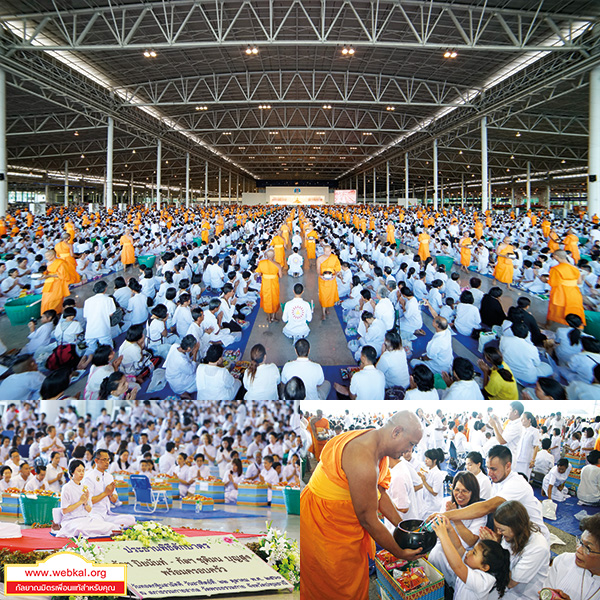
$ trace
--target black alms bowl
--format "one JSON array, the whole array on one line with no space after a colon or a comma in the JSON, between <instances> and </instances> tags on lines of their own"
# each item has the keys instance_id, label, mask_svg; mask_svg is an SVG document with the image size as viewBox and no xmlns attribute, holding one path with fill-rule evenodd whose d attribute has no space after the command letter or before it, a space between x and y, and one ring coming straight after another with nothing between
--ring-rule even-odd
<instances>
[{"instance_id":1,"label":"black alms bowl","mask_svg":"<svg viewBox=\"0 0 600 600\"><path fill-rule=\"evenodd\" d=\"M414 531L423 526L423 521L419 520L406 520L398 524L393 533L394 539L401 548L406 549L415 549L422 548L424 554L433 549L437 540L437 535L432 531L423 530L421 531Z\"/></svg>"}]
</instances>

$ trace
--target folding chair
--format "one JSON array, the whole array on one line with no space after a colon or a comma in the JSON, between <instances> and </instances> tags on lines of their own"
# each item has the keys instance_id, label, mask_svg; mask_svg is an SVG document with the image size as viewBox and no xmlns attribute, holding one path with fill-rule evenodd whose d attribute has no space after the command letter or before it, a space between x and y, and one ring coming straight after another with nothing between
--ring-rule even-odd
<instances>
[{"instance_id":1,"label":"folding chair","mask_svg":"<svg viewBox=\"0 0 600 600\"><path fill-rule=\"evenodd\" d=\"M152 490L149 478L144 475L130 475L130 482L132 486L135 498L134 508L134 512L139 513L146 513L151 514L156 511L158 503L162 499L167 507L166 512L169 508L167 495L165 490ZM146 510L138 510L137 507L138 503L151 505L151 507Z\"/></svg>"}]
</instances>

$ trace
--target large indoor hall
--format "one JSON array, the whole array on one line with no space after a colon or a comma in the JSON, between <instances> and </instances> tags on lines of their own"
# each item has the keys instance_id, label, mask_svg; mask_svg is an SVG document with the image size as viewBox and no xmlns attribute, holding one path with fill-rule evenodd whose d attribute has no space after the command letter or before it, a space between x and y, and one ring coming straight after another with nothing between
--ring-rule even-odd
<instances>
[{"instance_id":1,"label":"large indoor hall","mask_svg":"<svg viewBox=\"0 0 600 600\"><path fill-rule=\"evenodd\" d=\"M119 2L84 0L63 4L34 0L0 3L2 46L0 63L0 400L106 400L111 407L132 400L461 399L595 399L600 389L600 321L598 314L600 262L600 74L597 32L599 5L591 0L524 2L297 2L183 1Z\"/></svg>"}]
</instances>

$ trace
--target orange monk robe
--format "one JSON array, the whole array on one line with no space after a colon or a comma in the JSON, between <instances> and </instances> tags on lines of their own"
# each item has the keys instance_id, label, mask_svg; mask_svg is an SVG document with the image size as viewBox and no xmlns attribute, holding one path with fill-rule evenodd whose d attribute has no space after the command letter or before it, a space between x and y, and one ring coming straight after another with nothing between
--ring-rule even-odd
<instances>
[{"instance_id":1,"label":"orange monk robe","mask_svg":"<svg viewBox=\"0 0 600 600\"><path fill-rule=\"evenodd\" d=\"M262 275L261 289L260 293L261 301L261 306L265 312L269 314L275 313L280 309L279 290L279 282L280 270L275 262L267 259L259 261L256 271Z\"/></svg>"},{"instance_id":2,"label":"orange monk robe","mask_svg":"<svg viewBox=\"0 0 600 600\"><path fill-rule=\"evenodd\" d=\"M505 256L514 252L514 248L510 245L500 244L498 248L498 256L496 265L494 271L494 277L499 281L503 283L511 284L513 280L514 264L513 266L512 258Z\"/></svg>"},{"instance_id":3,"label":"orange monk robe","mask_svg":"<svg viewBox=\"0 0 600 600\"><path fill-rule=\"evenodd\" d=\"M209 237L210 223L205 219L204 219L201 224L201 238L204 243L207 244L209 243Z\"/></svg>"},{"instance_id":4,"label":"orange monk robe","mask_svg":"<svg viewBox=\"0 0 600 600\"><path fill-rule=\"evenodd\" d=\"M281 265L282 267L286 267L285 258L285 241L283 237L275 235L269 245L274 248L275 256L275 261Z\"/></svg>"},{"instance_id":5,"label":"orange monk robe","mask_svg":"<svg viewBox=\"0 0 600 600\"><path fill-rule=\"evenodd\" d=\"M492 224L492 220L490 216L487 216L486 219L486 225L488 228L491 227Z\"/></svg>"},{"instance_id":6,"label":"orange monk robe","mask_svg":"<svg viewBox=\"0 0 600 600\"><path fill-rule=\"evenodd\" d=\"M332 254L320 264L320 275L323 275L327 271L335 273L331 280L325 280L320 277L318 279L318 294L320 303L323 308L332 307L339 299L336 274L341 271L341 265L337 256Z\"/></svg>"},{"instance_id":7,"label":"orange monk robe","mask_svg":"<svg viewBox=\"0 0 600 600\"><path fill-rule=\"evenodd\" d=\"M600 221L600 219L597 214L594 214L592 218L592 222L595 224L598 224Z\"/></svg>"},{"instance_id":8,"label":"orange monk robe","mask_svg":"<svg viewBox=\"0 0 600 600\"><path fill-rule=\"evenodd\" d=\"M550 269L548 282L551 288L548 307L547 320L567 324L565 317L571 313L579 315L585 325L585 318L582 295L578 285L578 281L581 273L578 268L567 263L560 263Z\"/></svg>"},{"instance_id":9,"label":"orange monk robe","mask_svg":"<svg viewBox=\"0 0 600 600\"><path fill-rule=\"evenodd\" d=\"M27 227L29 227L30 228L33 224L34 220L33 216L29 211L27 214Z\"/></svg>"},{"instance_id":10,"label":"orange monk robe","mask_svg":"<svg viewBox=\"0 0 600 600\"><path fill-rule=\"evenodd\" d=\"M124 266L130 265L135 263L135 252L132 238L126 235L122 235L120 239L120 243L122 247L121 256L121 261Z\"/></svg>"},{"instance_id":11,"label":"orange monk robe","mask_svg":"<svg viewBox=\"0 0 600 600\"><path fill-rule=\"evenodd\" d=\"M69 278L68 283L72 284L78 283L82 280L77 272L77 264L75 259L71 253L71 246L67 242L61 241L55 245L54 249L58 258L64 260L69 272Z\"/></svg>"},{"instance_id":12,"label":"orange monk robe","mask_svg":"<svg viewBox=\"0 0 600 600\"><path fill-rule=\"evenodd\" d=\"M483 225L480 221L476 221L474 228L475 234L475 236L477 240L481 239L483 232Z\"/></svg>"},{"instance_id":13,"label":"orange monk robe","mask_svg":"<svg viewBox=\"0 0 600 600\"><path fill-rule=\"evenodd\" d=\"M395 233L395 228L393 224L394 223L389 222L387 225L386 231L387 237L387 242L392 245L395 246L396 242Z\"/></svg>"},{"instance_id":14,"label":"orange monk robe","mask_svg":"<svg viewBox=\"0 0 600 600\"><path fill-rule=\"evenodd\" d=\"M220 214L216 221L215 235L217 236L220 235L224 228L224 220L223 218Z\"/></svg>"},{"instance_id":15,"label":"orange monk robe","mask_svg":"<svg viewBox=\"0 0 600 600\"><path fill-rule=\"evenodd\" d=\"M541 225L542 227L542 232L544 237L547 238L549 237L551 226L550 222L546 219L545 218Z\"/></svg>"},{"instance_id":16,"label":"orange monk robe","mask_svg":"<svg viewBox=\"0 0 600 600\"><path fill-rule=\"evenodd\" d=\"M418 238L419 244L418 253L422 261L424 261L430 256L430 252L429 247L430 238L429 234L424 232L419 234Z\"/></svg>"},{"instance_id":17,"label":"orange monk robe","mask_svg":"<svg viewBox=\"0 0 600 600\"><path fill-rule=\"evenodd\" d=\"M551 253L552 253L560 249L559 241L558 236L555 231L551 231L549 235L548 246L549 249Z\"/></svg>"},{"instance_id":18,"label":"orange monk robe","mask_svg":"<svg viewBox=\"0 0 600 600\"><path fill-rule=\"evenodd\" d=\"M565 251L570 251L576 264L580 261L580 254L578 246L579 240L578 235L570 234L565 237L563 242Z\"/></svg>"},{"instance_id":19,"label":"orange monk robe","mask_svg":"<svg viewBox=\"0 0 600 600\"><path fill-rule=\"evenodd\" d=\"M330 427L329 421L323 417L313 423L309 430L310 431L312 443L308 450L309 452L313 453L317 461L319 461L321 453L328 440L320 440L317 438L326 433ZM313 426L316 433L316 437L313 430Z\"/></svg>"},{"instance_id":20,"label":"orange monk robe","mask_svg":"<svg viewBox=\"0 0 600 600\"><path fill-rule=\"evenodd\" d=\"M366 220L365 218L361 218L359 221L359 227L363 234L366 233L366 229L367 225Z\"/></svg>"},{"instance_id":21,"label":"orange monk robe","mask_svg":"<svg viewBox=\"0 0 600 600\"><path fill-rule=\"evenodd\" d=\"M281 229L281 236L284 240L285 247L289 247L290 243L290 230L288 226L287 225L283 225Z\"/></svg>"},{"instance_id":22,"label":"orange monk robe","mask_svg":"<svg viewBox=\"0 0 600 600\"><path fill-rule=\"evenodd\" d=\"M471 249L470 247L472 243L472 239L469 237L465 237L460 240L460 260L461 264L467 268L470 266L471 260Z\"/></svg>"},{"instance_id":23,"label":"orange monk robe","mask_svg":"<svg viewBox=\"0 0 600 600\"><path fill-rule=\"evenodd\" d=\"M536 227L535 226L537 223L537 216L534 214L532 214L530 218L531 218L531 220L532 226Z\"/></svg>"},{"instance_id":24,"label":"orange monk robe","mask_svg":"<svg viewBox=\"0 0 600 600\"><path fill-rule=\"evenodd\" d=\"M7 231L6 225L4 220L2 219L0 219L0 235L6 235Z\"/></svg>"},{"instance_id":25,"label":"orange monk robe","mask_svg":"<svg viewBox=\"0 0 600 600\"><path fill-rule=\"evenodd\" d=\"M375 221L371 216L369 223L369 229L372 231L376 230L375 229Z\"/></svg>"},{"instance_id":26,"label":"orange monk robe","mask_svg":"<svg viewBox=\"0 0 600 600\"><path fill-rule=\"evenodd\" d=\"M56 275L56 277L50 277L45 280L42 292L41 312L42 314L47 310L53 309L58 313L62 313L63 307L63 299L70 295L68 282L70 276L68 267L64 260L57 258L47 266L47 271L49 275Z\"/></svg>"},{"instance_id":27,"label":"orange monk robe","mask_svg":"<svg viewBox=\"0 0 600 600\"><path fill-rule=\"evenodd\" d=\"M311 575L302 578L300 594L303 600L369 600L369 573L368 558L373 556L375 548L374 541L360 523L353 508L347 479L341 465L343 451L347 443L369 430L358 430L344 433L334 437L326 444L314 473L301 495L300 508L300 526L302 531L301 560L304 572ZM389 461L387 456L380 461L378 468L378 486L387 490L390 482Z\"/></svg>"},{"instance_id":28,"label":"orange monk robe","mask_svg":"<svg viewBox=\"0 0 600 600\"><path fill-rule=\"evenodd\" d=\"M316 239L318 238L318 234L313 230L307 234L306 248L307 252L307 256L308 260L315 259L316 257Z\"/></svg>"}]
</instances>

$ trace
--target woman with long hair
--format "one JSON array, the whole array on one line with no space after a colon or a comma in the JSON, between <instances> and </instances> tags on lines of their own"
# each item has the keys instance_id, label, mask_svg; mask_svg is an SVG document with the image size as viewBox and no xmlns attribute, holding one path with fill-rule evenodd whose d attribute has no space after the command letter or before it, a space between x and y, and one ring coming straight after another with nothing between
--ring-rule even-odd
<instances>
[{"instance_id":1,"label":"woman with long hair","mask_svg":"<svg viewBox=\"0 0 600 600\"><path fill-rule=\"evenodd\" d=\"M505 600L536 600L548 573L550 557L550 547L548 542L537 525L531 522L526 508L519 501L507 501L500 505L493 514L495 532L486 527L481 529L479 537L483 540L493 540L501 543L503 547L510 552L510 569L511 573L507 591L504 596Z\"/></svg>"},{"instance_id":2,"label":"woman with long hair","mask_svg":"<svg viewBox=\"0 0 600 600\"><path fill-rule=\"evenodd\" d=\"M486 500L492 498L492 484L483 465L483 458L480 452L473 451L467 454L465 465L466 470L473 474L477 479L479 486L481 500Z\"/></svg>"},{"instance_id":3,"label":"woman with long hair","mask_svg":"<svg viewBox=\"0 0 600 600\"><path fill-rule=\"evenodd\" d=\"M228 436L224 436L221 441L221 444L216 454L216 462L219 469L219 474L222 481L229 467L230 463L232 450L233 438Z\"/></svg>"},{"instance_id":4,"label":"woman with long hair","mask_svg":"<svg viewBox=\"0 0 600 600\"><path fill-rule=\"evenodd\" d=\"M266 355L266 348L261 344L257 344L252 347L250 358L251 358L250 364L244 373L243 380L243 385L247 391L244 397L245 400L274 400L278 399L278 385L281 379L278 367L273 363L265 363Z\"/></svg>"},{"instance_id":5,"label":"woman with long hair","mask_svg":"<svg viewBox=\"0 0 600 600\"><path fill-rule=\"evenodd\" d=\"M431 448L424 453L426 469L419 469L418 474L423 484L423 506L422 513L426 515L439 512L441 511L443 499L443 486L446 473L440 470L439 465L445 460L444 451L440 448Z\"/></svg>"},{"instance_id":6,"label":"woman with long hair","mask_svg":"<svg viewBox=\"0 0 600 600\"><path fill-rule=\"evenodd\" d=\"M238 491L238 486L243 477L243 466L241 461L238 457L231 460L231 468L226 475L225 492L225 503L229 504L233 504L237 503Z\"/></svg>"},{"instance_id":7,"label":"woman with long hair","mask_svg":"<svg viewBox=\"0 0 600 600\"><path fill-rule=\"evenodd\" d=\"M468 471L461 471L454 476L452 487L452 496L446 503L446 510L460 509L480 501L480 492L477 477ZM471 550L479 540L479 529L486 525L486 517L479 517L474 519L450 522L459 538L464 551ZM456 575L448 563L439 540L429 555L429 561L444 574L446 581L450 587L455 588Z\"/></svg>"}]
</instances>

